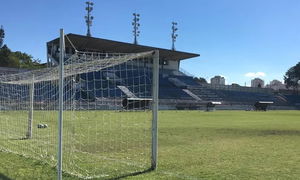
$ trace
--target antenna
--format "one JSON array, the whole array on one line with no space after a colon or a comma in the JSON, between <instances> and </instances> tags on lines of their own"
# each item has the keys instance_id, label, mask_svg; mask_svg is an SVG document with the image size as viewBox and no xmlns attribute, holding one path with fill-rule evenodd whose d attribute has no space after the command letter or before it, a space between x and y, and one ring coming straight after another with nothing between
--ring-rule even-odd
<instances>
[{"instance_id":1,"label":"antenna","mask_svg":"<svg viewBox=\"0 0 300 180\"><path fill-rule=\"evenodd\" d=\"M139 29L140 25L139 20L140 22L140 14L136 13L133 13L134 18L133 19L132 26L133 24L133 30L134 40L134 44L138 44L137 40L137 36L138 37L140 33Z\"/></svg>"},{"instance_id":2,"label":"antenna","mask_svg":"<svg viewBox=\"0 0 300 180\"><path fill-rule=\"evenodd\" d=\"M91 12L93 9L93 7L94 3L89 1L86 2L87 8L86 6L87 16L85 16L86 23L87 27L87 36L91 37L90 28L92 25L92 21L94 18L95 17L91 16Z\"/></svg>"},{"instance_id":3,"label":"antenna","mask_svg":"<svg viewBox=\"0 0 300 180\"><path fill-rule=\"evenodd\" d=\"M177 22L172 22L172 35L171 33L172 41L172 50L175 50L175 43L178 36L178 34L176 34L177 29L178 30L177 26Z\"/></svg>"}]
</instances>

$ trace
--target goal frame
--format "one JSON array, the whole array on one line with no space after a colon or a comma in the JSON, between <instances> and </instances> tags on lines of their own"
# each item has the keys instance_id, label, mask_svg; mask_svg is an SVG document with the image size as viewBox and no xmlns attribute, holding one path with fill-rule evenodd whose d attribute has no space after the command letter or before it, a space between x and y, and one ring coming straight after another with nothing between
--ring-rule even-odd
<instances>
[{"instance_id":1,"label":"goal frame","mask_svg":"<svg viewBox=\"0 0 300 180\"><path fill-rule=\"evenodd\" d=\"M151 170L156 170L158 163L158 115L159 97L158 99L159 91L159 50L154 50L152 54L152 59L153 63L152 64L152 109L151 140ZM63 105L64 81L64 68L65 46L65 37L64 30L60 28L60 39L59 72L59 103L58 126L58 140L57 163L57 179L62 180L62 170L63 172L62 166L63 162L62 158L63 154L63 113L64 109Z\"/></svg>"}]
</instances>

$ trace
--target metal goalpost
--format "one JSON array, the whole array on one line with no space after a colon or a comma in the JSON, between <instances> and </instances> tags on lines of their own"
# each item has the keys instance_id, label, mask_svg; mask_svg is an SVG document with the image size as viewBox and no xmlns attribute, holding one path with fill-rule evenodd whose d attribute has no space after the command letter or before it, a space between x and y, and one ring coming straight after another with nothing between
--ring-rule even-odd
<instances>
[{"instance_id":1,"label":"metal goalpost","mask_svg":"<svg viewBox=\"0 0 300 180\"><path fill-rule=\"evenodd\" d=\"M58 146L57 153L57 174L58 180L62 180L63 164L63 150L64 152L63 145L63 138L64 104L64 86L65 88L64 79L65 79L64 75L65 45L65 37L64 30L60 28L59 53L59 81L58 79L59 85L59 98L58 105L59 103L58 112L58 143L57 148ZM159 51L155 49L152 53L152 87L151 91L152 95L152 104L151 109L152 113L151 132L151 169L154 170L157 168L158 160L157 161L158 155L158 105L159 101L158 97L159 89ZM32 110L29 114L29 123L33 124L32 123ZM34 89L34 82L30 87L30 89ZM31 105L33 111L33 102ZM27 132L31 132L29 128ZM33 98L33 94L31 97Z\"/></svg>"}]
</instances>

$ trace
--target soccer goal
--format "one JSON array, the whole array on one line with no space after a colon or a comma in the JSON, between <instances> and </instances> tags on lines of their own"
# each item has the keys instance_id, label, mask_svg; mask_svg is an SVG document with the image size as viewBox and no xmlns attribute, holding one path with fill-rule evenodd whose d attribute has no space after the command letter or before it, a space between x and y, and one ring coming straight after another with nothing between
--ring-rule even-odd
<instances>
[{"instance_id":1,"label":"soccer goal","mask_svg":"<svg viewBox=\"0 0 300 180\"><path fill-rule=\"evenodd\" d=\"M159 51L135 53L105 53L76 51L71 55L66 55L64 50L65 36L61 29L60 44L60 51L59 66L29 71L18 74L13 74L0 76L0 150L15 153L46 162L53 166L57 166L58 174L58 180L62 178L62 171L82 178L101 178L108 179L121 177L157 168L157 123L159 64Z\"/></svg>"}]
</instances>

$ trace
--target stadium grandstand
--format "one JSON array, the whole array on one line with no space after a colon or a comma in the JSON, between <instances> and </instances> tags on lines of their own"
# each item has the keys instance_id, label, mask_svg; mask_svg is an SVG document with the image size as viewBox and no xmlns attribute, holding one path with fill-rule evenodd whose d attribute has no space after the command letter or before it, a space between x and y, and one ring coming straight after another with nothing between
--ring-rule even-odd
<instances>
[{"instance_id":1,"label":"stadium grandstand","mask_svg":"<svg viewBox=\"0 0 300 180\"><path fill-rule=\"evenodd\" d=\"M238 86L226 85L216 85L203 83L199 83L195 78L180 70L180 61L200 56L199 54L190 53L153 47L115 41L104 39L73 34L68 34L66 37L66 57L69 57L77 51L84 51L97 52L109 56L114 53L135 53L149 51L157 49L160 53L159 95L160 103L160 109L205 109L207 103L214 101L223 103L216 108L221 109L252 109L256 101L270 101L275 103L269 108L274 109L300 109L300 96L287 90L283 91L277 90L276 91L269 88L259 88ZM91 89L98 85L89 84L85 85L87 90L82 90L81 96L89 100L95 101L101 96L119 96L131 98L140 97L147 97L147 93L141 95L134 92L139 92L134 86L128 87L124 86L125 79L120 78L122 73L122 65L118 65L118 68L111 67L97 76L99 80L108 80L104 86L114 87L118 93L111 94L110 92L103 94L88 91L89 86ZM59 38L47 42L47 62L48 66L56 66L59 62ZM139 70L139 66L149 66L146 62L142 64L138 63L133 63L131 67L131 73L126 75L127 80L139 83L135 77L143 76ZM86 79L93 75L93 73L88 73ZM114 77L119 77L117 83ZM150 73L148 79L151 80Z\"/></svg>"},{"instance_id":2,"label":"stadium grandstand","mask_svg":"<svg viewBox=\"0 0 300 180\"><path fill-rule=\"evenodd\" d=\"M0 67L0 75L11 74L21 73L29 70L26 69L14 68L4 67Z\"/></svg>"}]
</instances>

